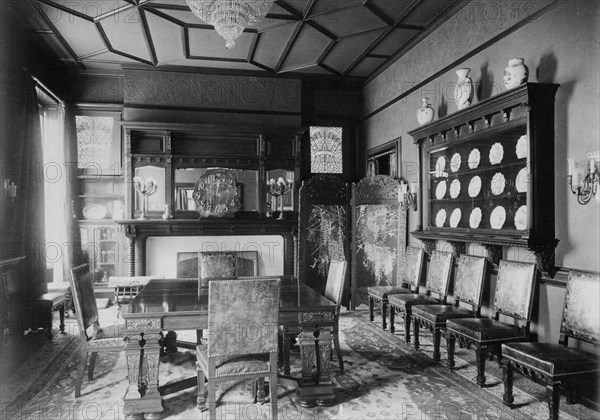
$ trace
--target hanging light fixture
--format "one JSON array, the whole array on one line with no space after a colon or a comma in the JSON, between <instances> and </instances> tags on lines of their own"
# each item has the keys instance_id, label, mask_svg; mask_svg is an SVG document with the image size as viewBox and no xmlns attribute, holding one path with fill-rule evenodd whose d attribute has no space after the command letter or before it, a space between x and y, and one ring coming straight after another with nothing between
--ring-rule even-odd
<instances>
[{"instance_id":1,"label":"hanging light fixture","mask_svg":"<svg viewBox=\"0 0 600 420\"><path fill-rule=\"evenodd\" d=\"M254 25L264 18L272 4L274 0L186 0L192 12L199 18L206 23L214 26L216 30L226 41L226 48L230 49L234 47L235 41L241 34L245 27Z\"/></svg>"}]
</instances>

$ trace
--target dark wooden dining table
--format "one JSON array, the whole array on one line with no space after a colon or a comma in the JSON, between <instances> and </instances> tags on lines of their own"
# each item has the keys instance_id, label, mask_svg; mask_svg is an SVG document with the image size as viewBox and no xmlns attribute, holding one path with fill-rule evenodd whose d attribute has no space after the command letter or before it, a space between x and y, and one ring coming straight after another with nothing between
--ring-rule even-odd
<instances>
[{"instance_id":1,"label":"dark wooden dining table","mask_svg":"<svg viewBox=\"0 0 600 420\"><path fill-rule=\"evenodd\" d=\"M125 322L124 336L127 343L125 351L128 373L128 386L124 399L124 410L129 418L139 418L142 414L147 419L159 418L163 408L160 384L160 358L164 331L189 330L201 330L206 328L208 323L208 287L198 287L198 279L155 279L150 281L122 312L122 316ZM336 305L311 288L291 276L282 276L280 303L280 324L284 329L299 328L305 332L307 337L319 337L321 358L317 364L315 360L302 361L303 371L297 382L299 390L298 394L304 406L312 405L313 400L323 405L334 400L333 385L327 373L331 348L329 332L333 326ZM312 378L315 365L321 366L322 372L319 386ZM301 351L303 358L315 358L315 350Z\"/></svg>"}]
</instances>

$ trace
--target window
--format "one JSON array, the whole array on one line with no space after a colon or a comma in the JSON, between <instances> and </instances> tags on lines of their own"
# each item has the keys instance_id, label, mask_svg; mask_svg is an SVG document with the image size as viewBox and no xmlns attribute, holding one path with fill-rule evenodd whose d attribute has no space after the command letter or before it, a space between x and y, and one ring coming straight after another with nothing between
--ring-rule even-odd
<instances>
[{"instance_id":1,"label":"window","mask_svg":"<svg viewBox=\"0 0 600 420\"><path fill-rule=\"evenodd\" d=\"M342 136L342 127L315 127L310 127L311 163L311 173L326 173L343 174Z\"/></svg>"},{"instance_id":2,"label":"window","mask_svg":"<svg viewBox=\"0 0 600 420\"><path fill-rule=\"evenodd\" d=\"M75 124L77 139L77 157L78 167L83 173L103 175L119 175L121 171L120 164L120 127L118 123L120 117L120 113L98 112L94 112L95 115L79 114L75 116Z\"/></svg>"}]
</instances>

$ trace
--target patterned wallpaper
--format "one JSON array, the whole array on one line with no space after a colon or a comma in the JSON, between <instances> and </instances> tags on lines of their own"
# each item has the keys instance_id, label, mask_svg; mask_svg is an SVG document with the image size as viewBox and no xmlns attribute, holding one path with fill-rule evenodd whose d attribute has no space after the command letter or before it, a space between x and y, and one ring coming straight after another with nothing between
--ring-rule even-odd
<instances>
[{"instance_id":1,"label":"patterned wallpaper","mask_svg":"<svg viewBox=\"0 0 600 420\"><path fill-rule=\"evenodd\" d=\"M361 115L367 115L377 110L442 69L450 65L457 60L462 60L465 55L549 5L562 2L564 0L505 0L501 1L487 0L473 0L418 44L377 77L365 86L363 91Z\"/></svg>"},{"instance_id":2,"label":"patterned wallpaper","mask_svg":"<svg viewBox=\"0 0 600 420\"><path fill-rule=\"evenodd\" d=\"M185 107L240 110L290 112L301 112L301 84L299 80L188 73L162 72L130 69L126 69L124 81L124 104L139 105L149 105L175 107Z\"/></svg>"}]
</instances>

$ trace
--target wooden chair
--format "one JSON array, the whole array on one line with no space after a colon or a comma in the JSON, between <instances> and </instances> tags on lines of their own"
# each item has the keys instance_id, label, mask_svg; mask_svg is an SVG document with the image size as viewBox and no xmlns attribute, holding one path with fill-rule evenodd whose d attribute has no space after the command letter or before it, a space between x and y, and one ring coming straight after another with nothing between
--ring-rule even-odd
<instances>
[{"instance_id":1,"label":"wooden chair","mask_svg":"<svg viewBox=\"0 0 600 420\"><path fill-rule=\"evenodd\" d=\"M486 272L486 258L468 255L460 255L454 281L453 305L423 305L413 306L412 315L414 322L414 346L417 351L420 345L419 340L419 331L420 325L429 328L433 334L433 357L435 361L440 361L440 344L442 331L446 326L446 321L450 319L479 317L482 303L483 280ZM469 309L460 306L462 304L468 305Z\"/></svg>"},{"instance_id":2,"label":"wooden chair","mask_svg":"<svg viewBox=\"0 0 600 420\"><path fill-rule=\"evenodd\" d=\"M215 280L209 282L208 321L208 337L207 344L201 344L196 347L198 383L198 407L202 408L206 402L204 394L206 378L208 382L208 404L210 419L216 419L216 383L235 380L259 379L259 389L261 394L265 376L269 378L271 410L271 419L277 419L277 365L279 310L279 303L281 280L272 278L251 278L253 279Z\"/></svg>"},{"instance_id":3,"label":"wooden chair","mask_svg":"<svg viewBox=\"0 0 600 420\"><path fill-rule=\"evenodd\" d=\"M199 286L202 287L206 287L211 279L220 279L229 278L227 279L237 278L237 256L235 251L227 251L223 252L219 251L213 252L199 252L198 270Z\"/></svg>"},{"instance_id":4,"label":"wooden chair","mask_svg":"<svg viewBox=\"0 0 600 420\"><path fill-rule=\"evenodd\" d=\"M536 264L502 260L499 264L493 307L493 314L491 318L473 318L453 319L446 322L446 337L447 343L448 367L453 368L455 364L454 359L454 351L456 339L465 345L476 344L477 372L476 383L482 387L485 385L485 364L490 350L497 355L500 367L502 361L501 344L516 341L528 341L530 337L530 320L536 272ZM500 321L500 315L512 320L512 323Z\"/></svg>"},{"instance_id":5,"label":"wooden chair","mask_svg":"<svg viewBox=\"0 0 600 420\"><path fill-rule=\"evenodd\" d=\"M380 306L382 321L382 327L385 331L387 327L386 321L388 304L388 296L391 294L404 294L417 293L420 280L424 254L423 249L414 247L407 247L402 259L398 277L398 284L390 286L378 286L368 287L369 306L370 314L370 321L374 322L374 307L377 302Z\"/></svg>"},{"instance_id":6,"label":"wooden chair","mask_svg":"<svg viewBox=\"0 0 600 420\"><path fill-rule=\"evenodd\" d=\"M504 394L504 404L513 407L513 374L515 369L534 380L545 383L550 419L559 419L560 388L564 386L567 392L567 403L574 403L573 392L575 386L586 377L597 376L600 369L600 357L597 352L597 346L600 340L600 310L598 304L598 296L600 296L600 275L577 271L569 271L566 293L562 314L559 343L541 343L535 342L502 344L502 353L506 362L503 366ZM569 337L595 346L596 354L568 346Z\"/></svg>"},{"instance_id":7,"label":"wooden chair","mask_svg":"<svg viewBox=\"0 0 600 420\"><path fill-rule=\"evenodd\" d=\"M328 270L328 274L324 296L331 301L336 304L334 319L334 325L332 333L339 367L340 374L344 374L344 364L339 339L339 317L344 286L347 268L347 261L337 260L331 260ZM284 374L289 374L290 346L290 339L297 336L300 332L300 325L297 328L284 330L281 328L283 340Z\"/></svg>"},{"instance_id":8,"label":"wooden chair","mask_svg":"<svg viewBox=\"0 0 600 420\"><path fill-rule=\"evenodd\" d=\"M80 363L75 386L75 397L81 397L81 385L87 361L88 354L90 354L90 360L88 368L88 379L92 382L94 368L98 353L117 352L124 350L125 344L122 333L116 325L104 329L100 327L98 311L95 298L92 277L87 264L83 264L72 269L70 281L71 285L71 291L81 338Z\"/></svg>"},{"instance_id":9,"label":"wooden chair","mask_svg":"<svg viewBox=\"0 0 600 420\"><path fill-rule=\"evenodd\" d=\"M405 326L405 341L410 343L410 328L412 316L412 307L419 305L440 305L445 304L449 286L451 273L453 265L453 255L451 252L433 251L430 258L427 274L424 294L392 294L388 296L388 302L390 310L390 330L393 334L394 330L395 313L400 313L404 320Z\"/></svg>"}]
</instances>

